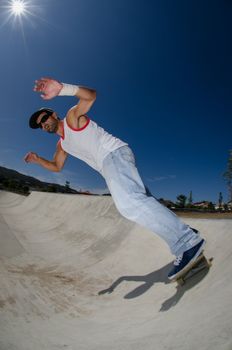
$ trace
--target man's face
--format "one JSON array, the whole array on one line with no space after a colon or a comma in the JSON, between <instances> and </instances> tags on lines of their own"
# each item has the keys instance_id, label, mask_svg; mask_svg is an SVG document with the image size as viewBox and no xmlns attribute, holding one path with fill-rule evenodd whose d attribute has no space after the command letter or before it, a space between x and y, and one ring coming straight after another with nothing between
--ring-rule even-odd
<instances>
[{"instance_id":1,"label":"man's face","mask_svg":"<svg viewBox=\"0 0 232 350\"><path fill-rule=\"evenodd\" d=\"M42 112L37 119L37 124L39 124L41 128L45 131L49 133L56 133L58 129L59 121L55 112L53 112L53 114L47 117L47 113L46 112Z\"/></svg>"}]
</instances>

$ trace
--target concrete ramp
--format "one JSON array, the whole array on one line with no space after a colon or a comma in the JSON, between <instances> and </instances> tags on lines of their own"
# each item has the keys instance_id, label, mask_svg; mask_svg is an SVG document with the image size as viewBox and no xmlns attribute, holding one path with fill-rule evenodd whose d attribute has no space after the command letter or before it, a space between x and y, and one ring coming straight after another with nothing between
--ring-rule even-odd
<instances>
[{"instance_id":1,"label":"concrete ramp","mask_svg":"<svg viewBox=\"0 0 232 350\"><path fill-rule=\"evenodd\" d=\"M53 194L33 192L28 198L0 191L0 350L145 350L196 350L232 350L232 220L222 220L186 219L188 224L199 229L207 240L206 255L214 258L213 265L209 271L204 271L193 278L184 287L179 287L174 283L168 283L167 275L173 259L165 243L152 233L126 220L118 214L110 197Z\"/></svg>"}]
</instances>

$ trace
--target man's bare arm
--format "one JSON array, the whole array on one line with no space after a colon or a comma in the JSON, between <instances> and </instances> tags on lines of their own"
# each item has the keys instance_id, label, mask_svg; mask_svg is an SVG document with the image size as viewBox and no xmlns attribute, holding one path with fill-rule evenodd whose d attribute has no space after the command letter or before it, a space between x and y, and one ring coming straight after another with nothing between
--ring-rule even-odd
<instances>
[{"instance_id":1,"label":"man's bare arm","mask_svg":"<svg viewBox=\"0 0 232 350\"><path fill-rule=\"evenodd\" d=\"M47 160L39 156L35 153L33 152L29 152L24 158L24 160L28 163L34 163L40 165L46 169L50 171L57 172L61 171L61 170L63 167L68 154L62 149L60 144L58 142L57 148L52 161Z\"/></svg>"},{"instance_id":2,"label":"man's bare arm","mask_svg":"<svg viewBox=\"0 0 232 350\"><path fill-rule=\"evenodd\" d=\"M84 87L79 87L78 91L77 91L75 96L80 99L76 106L72 107L71 111L73 111L76 117L78 117L85 114L89 111L96 99L96 90L90 88Z\"/></svg>"},{"instance_id":3,"label":"man's bare arm","mask_svg":"<svg viewBox=\"0 0 232 350\"><path fill-rule=\"evenodd\" d=\"M63 95L72 96L76 96L79 100L77 104L70 109L72 117L74 115L78 117L87 113L90 109L96 99L96 90L91 88L63 83L51 78L42 78L35 81L34 91L41 93L41 97L46 100L52 99L57 96L65 96Z\"/></svg>"}]
</instances>

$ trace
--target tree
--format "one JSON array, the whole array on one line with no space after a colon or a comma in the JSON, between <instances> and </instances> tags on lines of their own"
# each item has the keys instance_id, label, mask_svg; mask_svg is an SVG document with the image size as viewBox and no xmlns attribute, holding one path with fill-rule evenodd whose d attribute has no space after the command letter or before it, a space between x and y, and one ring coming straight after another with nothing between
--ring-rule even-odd
<instances>
[{"instance_id":1,"label":"tree","mask_svg":"<svg viewBox=\"0 0 232 350\"><path fill-rule=\"evenodd\" d=\"M188 199L188 203L189 207L191 207L193 202L192 191L190 191L189 198Z\"/></svg>"},{"instance_id":2,"label":"tree","mask_svg":"<svg viewBox=\"0 0 232 350\"><path fill-rule=\"evenodd\" d=\"M224 172L223 176L227 184L229 195L229 201L232 201L232 150L230 150L229 153L229 158L227 164L227 169L225 173Z\"/></svg>"},{"instance_id":3,"label":"tree","mask_svg":"<svg viewBox=\"0 0 232 350\"><path fill-rule=\"evenodd\" d=\"M57 189L55 185L53 184L52 184L48 186L46 192L56 193L57 191Z\"/></svg>"},{"instance_id":4,"label":"tree","mask_svg":"<svg viewBox=\"0 0 232 350\"><path fill-rule=\"evenodd\" d=\"M215 207L213 203L211 202L209 202L208 206L208 210L213 211L215 211Z\"/></svg>"},{"instance_id":5,"label":"tree","mask_svg":"<svg viewBox=\"0 0 232 350\"><path fill-rule=\"evenodd\" d=\"M26 195L27 195L31 192L29 192L29 189L30 191L29 186L24 185L22 188L23 193Z\"/></svg>"},{"instance_id":6,"label":"tree","mask_svg":"<svg viewBox=\"0 0 232 350\"><path fill-rule=\"evenodd\" d=\"M222 192L220 192L219 195L218 203L219 207L220 210L222 208L222 204L223 200Z\"/></svg>"},{"instance_id":7,"label":"tree","mask_svg":"<svg viewBox=\"0 0 232 350\"><path fill-rule=\"evenodd\" d=\"M186 204L187 197L186 196L181 194L182 195L177 196L177 201L178 201L177 203L178 207L183 208L185 208Z\"/></svg>"}]
</instances>

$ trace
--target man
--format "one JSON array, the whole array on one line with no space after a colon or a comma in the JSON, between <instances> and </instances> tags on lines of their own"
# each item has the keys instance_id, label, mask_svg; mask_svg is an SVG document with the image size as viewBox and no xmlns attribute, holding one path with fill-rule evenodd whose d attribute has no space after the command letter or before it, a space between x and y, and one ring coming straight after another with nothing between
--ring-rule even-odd
<instances>
[{"instance_id":1,"label":"man","mask_svg":"<svg viewBox=\"0 0 232 350\"><path fill-rule=\"evenodd\" d=\"M44 100L48 100L57 96L74 96L78 98L78 103L69 110L64 119L60 120L55 111L44 107L31 115L29 122L30 127L34 129L40 128L46 132L56 134L60 137L53 160L49 161L32 152L27 153L24 160L29 163L36 163L51 171L59 172L63 167L68 153L84 161L96 170L104 177L116 206L120 213L125 217L151 230L165 240L171 251L176 257L173 267L168 275L169 279L173 279L201 254L204 248L205 240L201 238L199 234L184 223L172 212L162 205L153 197L147 194L146 190L137 170L133 154L126 143L112 136L90 119L87 114L96 99L96 91L90 88L67 84L48 78L42 78L35 82L34 91L39 92Z\"/></svg>"}]
</instances>

